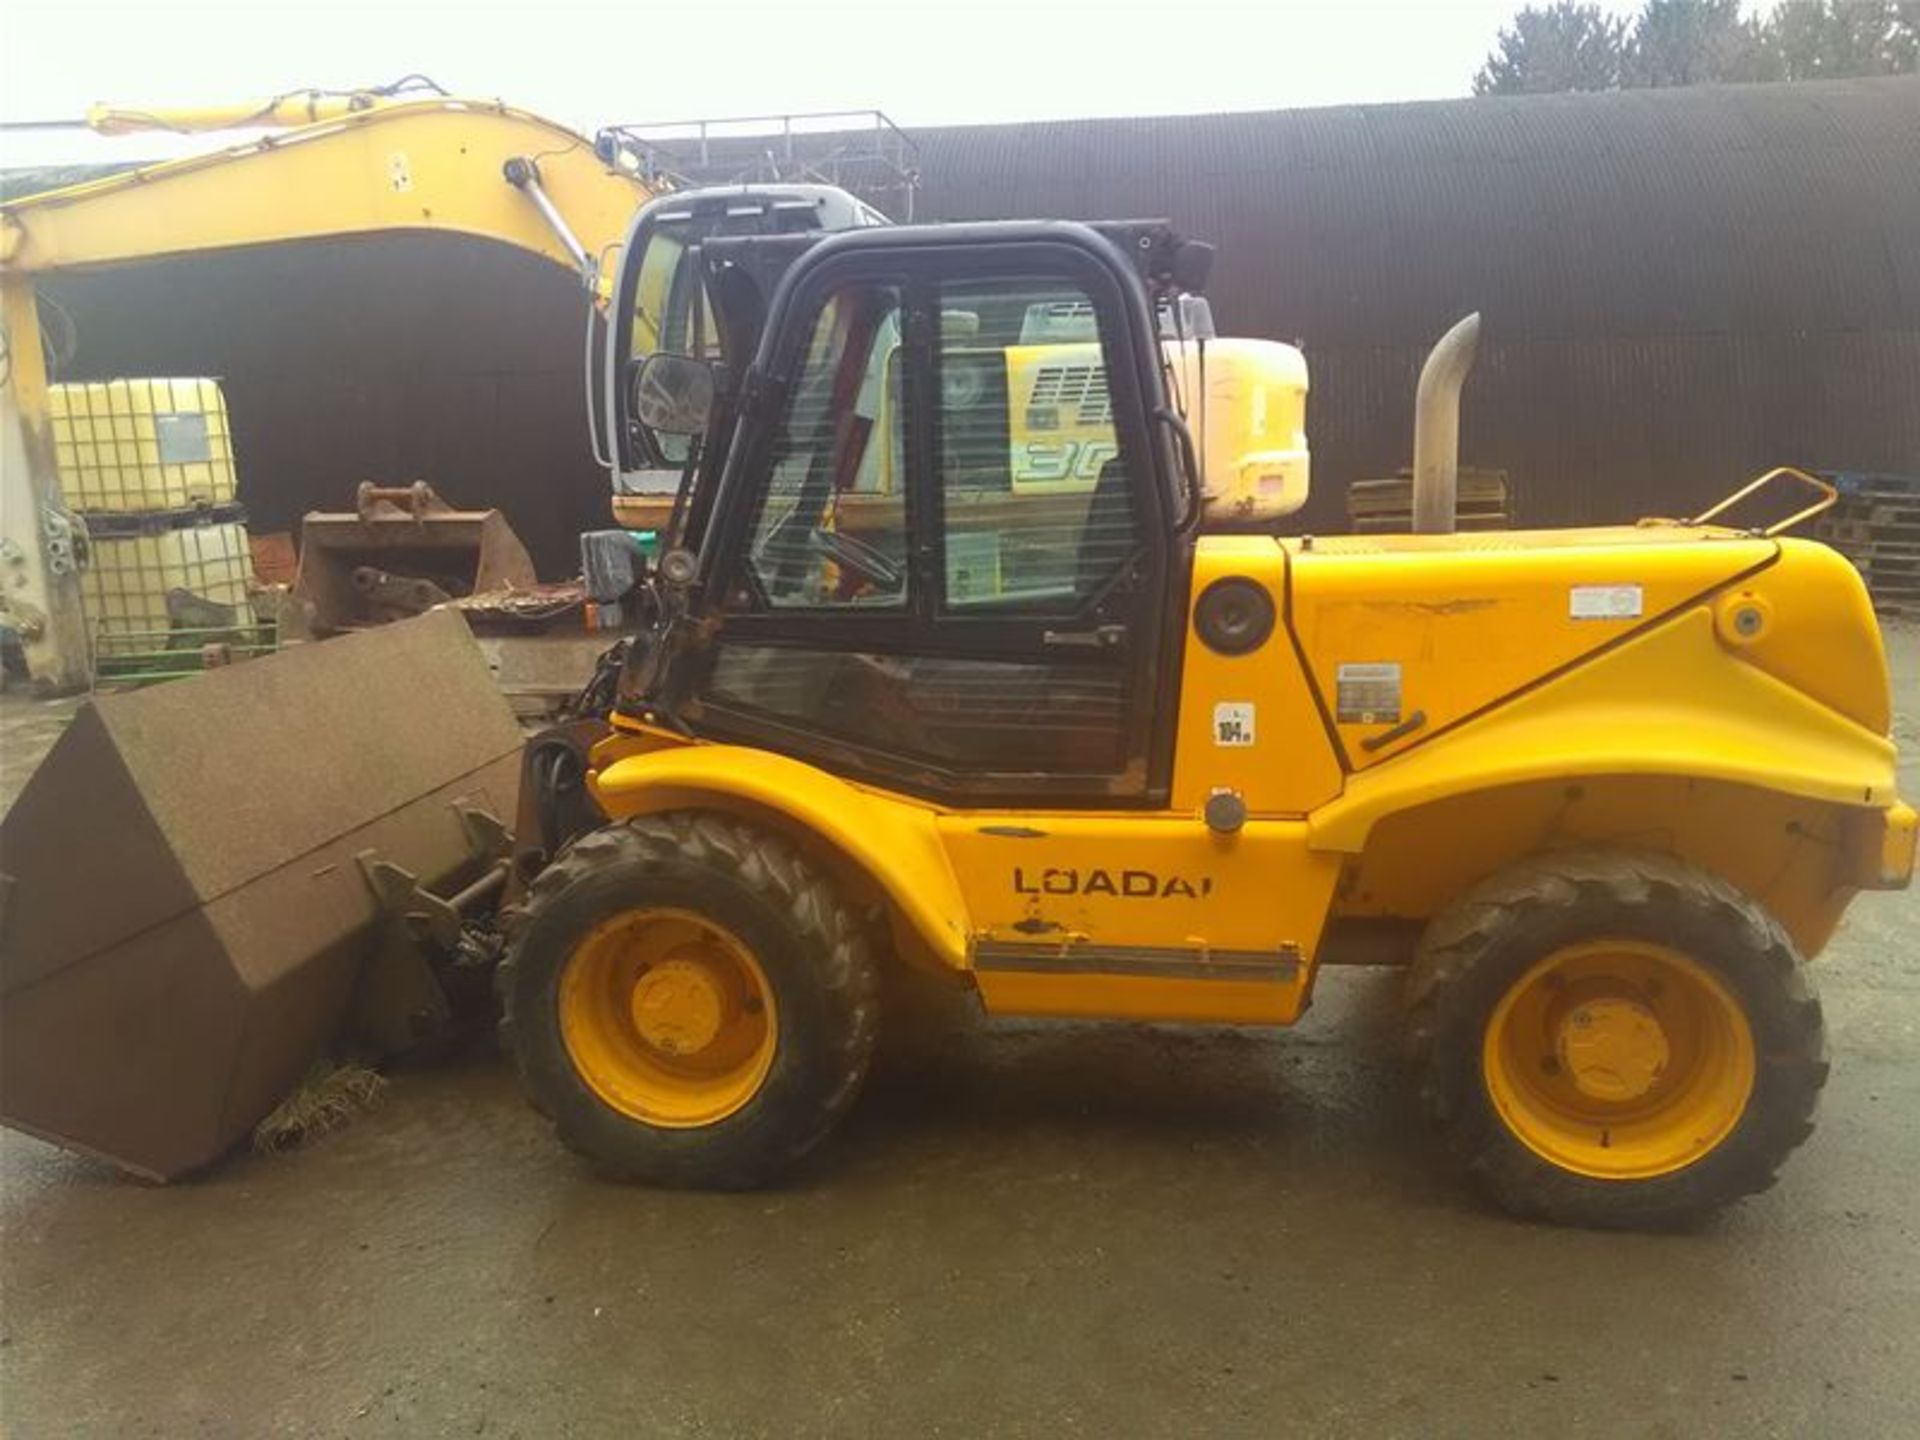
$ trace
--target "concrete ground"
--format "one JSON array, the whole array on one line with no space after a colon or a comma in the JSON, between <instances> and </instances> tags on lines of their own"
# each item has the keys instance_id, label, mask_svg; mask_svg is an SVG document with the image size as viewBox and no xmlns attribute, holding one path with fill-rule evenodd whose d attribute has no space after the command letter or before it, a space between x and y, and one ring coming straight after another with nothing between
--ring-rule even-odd
<instances>
[{"instance_id":1,"label":"concrete ground","mask_svg":"<svg viewBox=\"0 0 1920 1440\"><path fill-rule=\"evenodd\" d=\"M1864 897L1820 967L1835 1063L1818 1130L1774 1189L1687 1235L1604 1235L1517 1223L1483 1209L1445 1173L1411 1114L1395 1069L1392 974L1332 973L1307 1024L1286 1035L1058 1027L960 1028L893 1044L841 1138L788 1189L744 1196L652 1192L602 1184L560 1151L494 1059L398 1076L385 1110L305 1152L237 1160L197 1182L155 1189L11 1133L0 1139L0 1421L9 1435L826 1434L1916 1435L1920 1419L1920 894ZM1908 794L1920 794L1920 629L1894 633Z\"/></svg>"}]
</instances>

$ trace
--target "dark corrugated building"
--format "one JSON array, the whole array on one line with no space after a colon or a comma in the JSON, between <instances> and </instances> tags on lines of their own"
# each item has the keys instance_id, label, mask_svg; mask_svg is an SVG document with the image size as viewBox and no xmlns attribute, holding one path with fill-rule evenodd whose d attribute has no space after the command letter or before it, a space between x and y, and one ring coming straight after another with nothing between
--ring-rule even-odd
<instances>
[{"instance_id":1,"label":"dark corrugated building","mask_svg":"<svg viewBox=\"0 0 1920 1440\"><path fill-rule=\"evenodd\" d=\"M922 218L1166 216L1221 247L1211 291L1221 332L1303 341L1314 370L1315 497L1301 526L1344 529L1344 485L1407 465L1414 381L1428 345L1462 312L1482 309L1487 327L1464 409L1463 458L1511 472L1520 522L1561 523L1693 510L1769 463L1920 475L1920 78L942 129L919 132ZM589 455L581 373L583 303L574 281L549 265L479 242L399 235L372 242L193 258L48 281L44 291L68 317L64 379L195 372L226 376L245 499L259 529L291 528L306 508L347 508L358 481L427 479L457 503L502 505L549 576L578 565L577 532L608 524L606 480Z\"/></svg>"},{"instance_id":2,"label":"dark corrugated building","mask_svg":"<svg viewBox=\"0 0 1920 1440\"><path fill-rule=\"evenodd\" d=\"M590 452L581 346L589 306L577 281L561 268L504 245L460 235L401 233L347 241L300 242L115 267L43 282L61 380L97 380L123 376L208 375L221 377L230 412L241 501L256 532L296 531L307 510L352 510L358 483L405 484L423 478L453 505L505 509L543 575L556 578L578 572L580 531L609 525L608 480Z\"/></svg>"},{"instance_id":3,"label":"dark corrugated building","mask_svg":"<svg viewBox=\"0 0 1920 1440\"><path fill-rule=\"evenodd\" d=\"M920 218L1164 216L1221 247L1210 292L1220 332L1298 340L1312 363L1316 495L1303 524L1338 529L1345 483L1407 466L1414 381L1428 345L1459 315L1476 308L1486 317L1480 359L1464 404L1463 459L1510 472L1521 522L1604 521L1696 509L1769 464L1920 474L1920 78L1534 97L920 131Z\"/></svg>"}]
</instances>

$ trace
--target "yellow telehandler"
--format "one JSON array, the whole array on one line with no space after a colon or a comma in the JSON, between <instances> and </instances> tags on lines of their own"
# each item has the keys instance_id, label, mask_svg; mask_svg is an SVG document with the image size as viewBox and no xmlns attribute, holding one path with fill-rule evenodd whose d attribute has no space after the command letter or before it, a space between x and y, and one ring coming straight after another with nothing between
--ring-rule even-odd
<instances>
[{"instance_id":1,"label":"yellow telehandler","mask_svg":"<svg viewBox=\"0 0 1920 1440\"><path fill-rule=\"evenodd\" d=\"M23 488L47 470L35 276L57 269L299 238L425 227L493 235L583 272L610 312L599 405L621 529L585 537L593 601L623 611L633 633L586 689L581 718L526 745L511 869L498 856L518 735L453 616L430 617L104 704L82 720L6 820L6 922L0 926L0 1117L157 1178L197 1169L243 1135L355 1009L386 1049L442 1030L450 986L493 964L492 897L507 891L502 1027L528 1092L570 1143L619 1176L734 1187L769 1181L823 1139L858 1091L876 1031L879 967L906 965L975 989L989 1014L1280 1025L1302 1014L1321 966L1359 958L1409 963L1407 1042L1422 1099L1469 1170L1509 1208L1582 1223L1664 1223L1759 1189L1805 1132L1824 1073L1820 1014L1804 973L1857 891L1908 883L1916 815L1896 797L1885 658L1861 580L1836 553L1765 527L1698 521L1557 532L1450 534L1458 388L1473 348L1471 321L1435 350L1415 415L1415 535L1282 536L1306 492L1305 365L1289 346L1212 338L1202 299L1206 251L1158 224L889 227L851 196L816 185L648 196L616 156L500 105L346 102L285 137L13 204L0 217L0 303L15 359L6 391L9 509L35 521L9 601L49 665L82 653L56 487ZM233 756L237 720L269 699L313 722L270 754ZM329 754L356 784L279 807ZM105 863L133 904L88 908L84 881Z\"/></svg>"},{"instance_id":2,"label":"yellow telehandler","mask_svg":"<svg viewBox=\"0 0 1920 1440\"><path fill-rule=\"evenodd\" d=\"M785 234L768 206L750 232L656 245L666 213L643 215L625 250L604 387L617 470L673 479L661 555L625 594L636 632L592 688L602 716L535 738L526 753L509 947L497 975L505 1038L527 1092L568 1144L617 1177L730 1188L767 1183L824 1140L859 1092L875 1039L881 967L914 966L975 988L988 1014L1273 1025L1300 1017L1322 965L1354 957L1407 959L1406 1046L1420 1100L1469 1174L1511 1211L1594 1225L1670 1224L1764 1187L1808 1130L1827 1065L1808 969L1857 891L1908 883L1917 817L1896 795L1886 660L1865 589L1841 556L1783 532L1822 501L1764 527L1699 519L1566 531L1451 534L1454 424L1475 328L1460 326L1430 360L1416 420L1416 534L1334 538L1276 533L1305 487L1292 416L1305 379L1285 347L1241 357L1225 423L1199 295L1209 252L1158 223L866 226ZM1036 484L1062 442L1092 447L1098 465ZM1814 477L1778 471L1733 499L1752 508Z\"/></svg>"}]
</instances>

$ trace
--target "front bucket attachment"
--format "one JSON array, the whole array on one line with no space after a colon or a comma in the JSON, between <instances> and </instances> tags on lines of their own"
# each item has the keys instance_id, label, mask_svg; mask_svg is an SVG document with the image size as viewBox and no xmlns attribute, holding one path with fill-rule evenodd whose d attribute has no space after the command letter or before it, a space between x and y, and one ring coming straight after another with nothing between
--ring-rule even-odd
<instances>
[{"instance_id":1,"label":"front bucket attachment","mask_svg":"<svg viewBox=\"0 0 1920 1440\"><path fill-rule=\"evenodd\" d=\"M425 885L466 886L490 863L475 849L475 811L510 819L515 808L521 735L460 615L443 612L137 692L100 697L81 710L0 825L0 1120L155 1179L173 1178L219 1157L285 1095L340 1030L393 900L377 881L398 868Z\"/></svg>"},{"instance_id":2,"label":"front bucket attachment","mask_svg":"<svg viewBox=\"0 0 1920 1440\"><path fill-rule=\"evenodd\" d=\"M537 583L533 562L500 510L453 510L423 482L407 487L359 486L353 513L312 512L303 517L300 556L293 593L313 606L312 626L319 635L364 628L421 613L448 600L505 589L529 589Z\"/></svg>"}]
</instances>

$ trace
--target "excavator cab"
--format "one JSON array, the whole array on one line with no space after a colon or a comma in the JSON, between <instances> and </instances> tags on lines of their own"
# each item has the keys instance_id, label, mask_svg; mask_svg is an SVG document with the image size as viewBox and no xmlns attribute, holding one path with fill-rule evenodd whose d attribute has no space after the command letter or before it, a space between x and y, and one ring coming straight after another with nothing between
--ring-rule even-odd
<instances>
[{"instance_id":1,"label":"excavator cab","mask_svg":"<svg viewBox=\"0 0 1920 1440\"><path fill-rule=\"evenodd\" d=\"M886 218L848 193L831 186L797 185L720 186L672 193L645 204L635 216L626 239L605 334L600 409L605 425L604 445L613 475L615 518L630 529L663 530L692 449L692 437L663 431L646 423L636 411L634 389L642 363L654 353L672 353L721 362L727 355L698 266L704 243L714 237L795 234L884 225Z\"/></svg>"}]
</instances>

